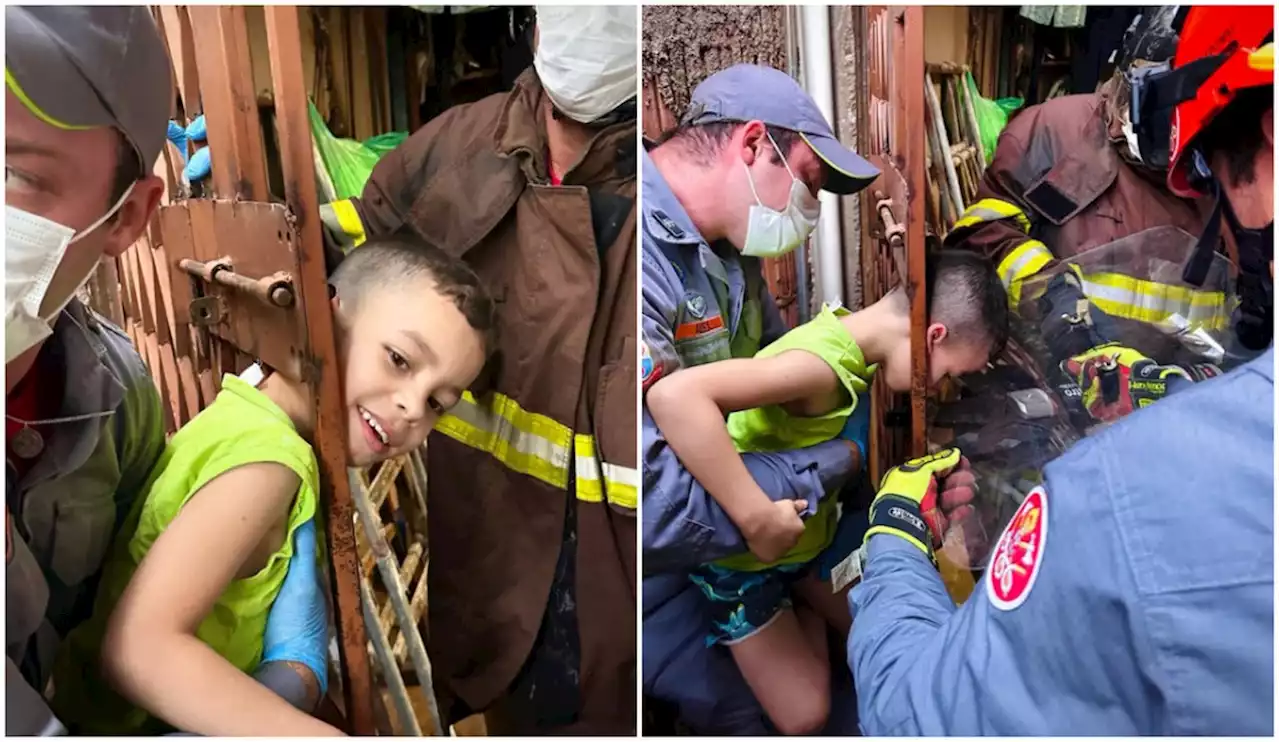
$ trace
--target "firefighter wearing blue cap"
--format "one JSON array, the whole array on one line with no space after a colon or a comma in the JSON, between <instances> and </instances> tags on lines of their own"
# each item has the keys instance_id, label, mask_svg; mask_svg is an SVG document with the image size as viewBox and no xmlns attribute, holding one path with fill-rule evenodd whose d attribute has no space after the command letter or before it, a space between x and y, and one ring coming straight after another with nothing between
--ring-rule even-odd
<instances>
[{"instance_id":1,"label":"firefighter wearing blue cap","mask_svg":"<svg viewBox=\"0 0 1280 742\"><path fill-rule=\"evenodd\" d=\"M6 735L50 735L67 731L43 700L56 656L68 633L88 618L108 549L165 448L162 399L128 336L82 304L75 294L103 260L114 260L138 239L154 216L165 186L151 171L164 145L174 90L165 43L147 6L8 6L5 10L6 145L5 298L6 392ZM327 678L327 630L324 599L313 558L295 559L268 619L265 660L254 677L298 708L314 708ZM295 554L314 554L315 522L310 520L296 535ZM233 700L208 698L209 714L237 718Z\"/></svg>"},{"instance_id":2,"label":"firefighter wearing blue cap","mask_svg":"<svg viewBox=\"0 0 1280 742\"><path fill-rule=\"evenodd\" d=\"M814 102L791 77L775 69L741 63L710 76L697 87L681 124L643 157L641 388L683 368L724 359L749 357L787 330L760 273L760 259L785 255L804 243L817 221L819 189L846 195L867 187L880 172L838 141ZM643 677L646 696L674 705L682 721L702 733L764 733L761 710L723 646L705 647L705 610L685 571L696 565L747 550L743 535L670 450L646 409L643 418ZM835 440L802 450L744 456L744 464L772 499L806 500L812 506L841 487L860 459L852 440Z\"/></svg>"}]
</instances>

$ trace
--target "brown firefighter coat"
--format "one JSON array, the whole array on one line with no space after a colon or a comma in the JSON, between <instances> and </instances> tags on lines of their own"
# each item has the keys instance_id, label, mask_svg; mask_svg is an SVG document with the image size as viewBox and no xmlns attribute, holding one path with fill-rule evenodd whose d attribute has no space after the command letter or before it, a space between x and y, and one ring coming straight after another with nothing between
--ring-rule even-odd
<instances>
[{"instance_id":1,"label":"brown firefighter coat","mask_svg":"<svg viewBox=\"0 0 1280 742\"><path fill-rule=\"evenodd\" d=\"M1161 173L1132 164L1120 152L1129 148L1109 98L1119 89L1113 82L1096 93L1062 97L1031 107L1013 117L999 139L996 152L979 185L978 200L966 210L946 239L946 245L975 250L991 258L1015 303L1023 280L1061 260L1155 227L1174 226L1195 237L1201 233L1209 210L1196 202L1181 199L1167 190ZM1123 289L1103 284L1085 292L1107 312L1149 321L1166 292L1160 286L1128 283Z\"/></svg>"},{"instance_id":2,"label":"brown firefighter coat","mask_svg":"<svg viewBox=\"0 0 1280 742\"><path fill-rule=\"evenodd\" d=\"M360 199L332 204L325 221L356 244L405 227L474 267L498 303L499 349L474 389L441 421L427 443L430 558L428 646L445 723L496 706L523 731L632 735L635 730L636 666L637 347L636 342L636 124L628 121L601 129L558 187L549 183L543 92L532 70L527 70L511 91L450 109L420 129L378 164Z\"/></svg>"}]
</instances>

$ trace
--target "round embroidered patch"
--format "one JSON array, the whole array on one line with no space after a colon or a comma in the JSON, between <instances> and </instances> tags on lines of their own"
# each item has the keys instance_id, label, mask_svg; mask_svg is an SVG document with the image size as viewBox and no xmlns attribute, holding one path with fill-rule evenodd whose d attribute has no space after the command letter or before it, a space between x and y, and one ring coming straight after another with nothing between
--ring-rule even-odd
<instances>
[{"instance_id":1,"label":"round embroidered patch","mask_svg":"<svg viewBox=\"0 0 1280 742\"><path fill-rule=\"evenodd\" d=\"M1006 527L995 547L986 575L987 593L992 605L1001 610L1012 610L1021 605L1029 595L1039 571L1047 530L1047 495L1043 487L1036 487L1027 496Z\"/></svg>"},{"instance_id":2,"label":"round embroidered patch","mask_svg":"<svg viewBox=\"0 0 1280 742\"><path fill-rule=\"evenodd\" d=\"M641 359L642 381L647 381L653 372L654 364L646 342L641 341Z\"/></svg>"}]
</instances>

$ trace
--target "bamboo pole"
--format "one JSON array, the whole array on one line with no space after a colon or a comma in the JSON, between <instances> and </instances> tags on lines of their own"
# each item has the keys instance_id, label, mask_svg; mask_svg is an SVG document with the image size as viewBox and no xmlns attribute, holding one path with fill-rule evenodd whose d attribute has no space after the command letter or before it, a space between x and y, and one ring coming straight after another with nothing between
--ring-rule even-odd
<instances>
[{"instance_id":1,"label":"bamboo pole","mask_svg":"<svg viewBox=\"0 0 1280 742\"><path fill-rule=\"evenodd\" d=\"M350 484L360 521L373 548L379 572L392 604L402 635L407 637L410 659L427 702L431 734L438 736L443 735L437 701L434 691L433 680L430 661L420 634L416 629L404 586L389 547L377 529L377 514L353 471L350 475Z\"/></svg>"}]
</instances>

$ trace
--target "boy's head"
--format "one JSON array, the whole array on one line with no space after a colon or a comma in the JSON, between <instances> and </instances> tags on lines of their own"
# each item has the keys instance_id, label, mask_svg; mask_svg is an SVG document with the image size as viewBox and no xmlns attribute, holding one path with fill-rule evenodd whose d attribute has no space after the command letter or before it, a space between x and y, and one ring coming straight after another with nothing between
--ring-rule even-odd
<instances>
[{"instance_id":1,"label":"boy's head","mask_svg":"<svg viewBox=\"0 0 1280 742\"><path fill-rule=\"evenodd\" d=\"M1002 351L1008 335L1009 311L1006 291L994 267L986 257L966 251L942 250L929 255L926 260L926 279L928 286L929 314L925 337L930 386L936 386L944 377L962 375L983 370L993 356ZM909 336L887 355L880 372L892 390L910 391L911 350Z\"/></svg>"},{"instance_id":2,"label":"boy's head","mask_svg":"<svg viewBox=\"0 0 1280 742\"><path fill-rule=\"evenodd\" d=\"M399 235L366 243L346 256L329 280L334 289L333 306L349 428L348 456L350 465L366 466L420 447L442 414L455 404L481 371L491 346L494 327L494 307L475 274L464 263L412 236Z\"/></svg>"}]
</instances>

